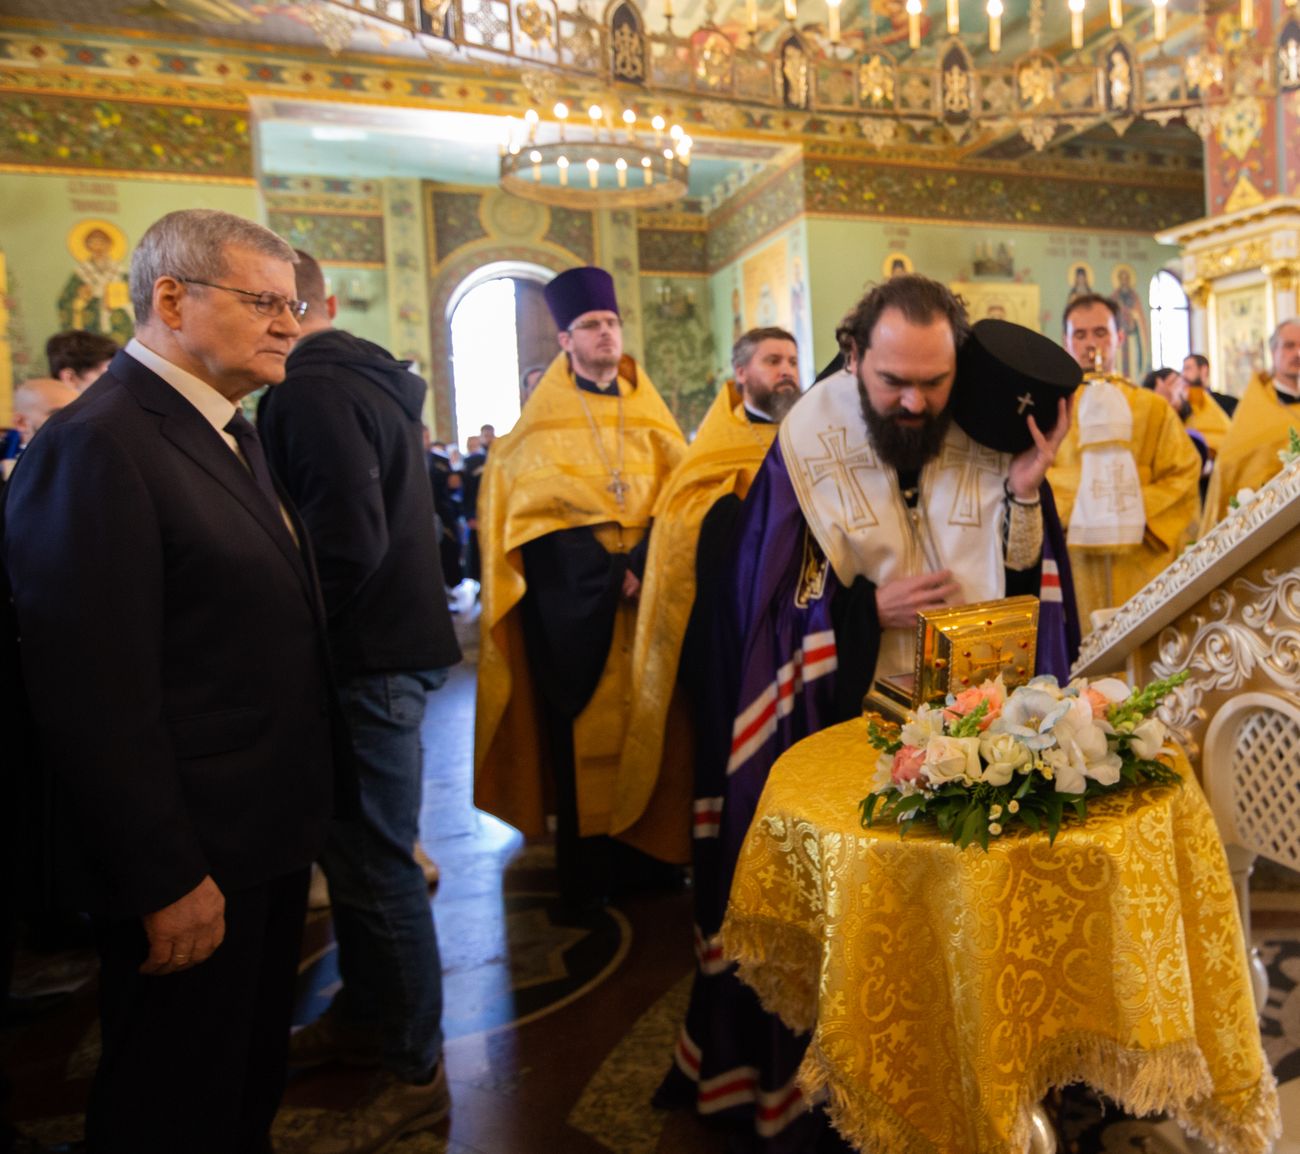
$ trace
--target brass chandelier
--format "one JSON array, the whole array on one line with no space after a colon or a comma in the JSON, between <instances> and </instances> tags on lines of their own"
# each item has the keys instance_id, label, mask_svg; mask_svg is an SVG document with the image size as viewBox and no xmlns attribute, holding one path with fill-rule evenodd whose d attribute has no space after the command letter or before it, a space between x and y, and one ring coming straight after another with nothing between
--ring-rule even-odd
<instances>
[{"instance_id":1,"label":"brass chandelier","mask_svg":"<svg viewBox=\"0 0 1300 1154\"><path fill-rule=\"evenodd\" d=\"M517 196L547 204L587 208L662 207L686 196L693 139L676 124L669 126L662 115L653 115L646 133L633 107L624 108L615 123L600 103L588 106L586 124L570 127L569 107L561 101L552 106L550 122L544 123L536 109L529 108L518 131L513 120L500 148L500 187Z\"/></svg>"}]
</instances>

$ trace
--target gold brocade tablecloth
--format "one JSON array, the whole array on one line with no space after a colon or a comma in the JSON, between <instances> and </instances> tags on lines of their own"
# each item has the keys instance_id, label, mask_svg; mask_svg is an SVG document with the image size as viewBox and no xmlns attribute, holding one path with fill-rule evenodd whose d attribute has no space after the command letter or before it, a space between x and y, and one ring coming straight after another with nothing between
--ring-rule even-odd
<instances>
[{"instance_id":1,"label":"gold brocade tablecloth","mask_svg":"<svg viewBox=\"0 0 1300 1154\"><path fill-rule=\"evenodd\" d=\"M1028 1109L1053 1086L1084 1080L1137 1115L1164 1110L1194 1134L1232 1154L1265 1154L1280 1130L1276 1085L1262 1050L1234 892L1213 818L1184 758L1178 758L1184 785L1143 786L1090 804L1087 823L1066 823L1054 844L1028 830L963 850L919 827L902 839L895 827L860 828L858 802L868 792L876 755L857 719L814 735L786 753L771 772L738 864L722 938L743 979L796 1031L813 1031L799 1080L806 1093L827 1089L832 1120L849 1141L876 1154L1021 1154L1029 1140Z\"/></svg>"}]
</instances>

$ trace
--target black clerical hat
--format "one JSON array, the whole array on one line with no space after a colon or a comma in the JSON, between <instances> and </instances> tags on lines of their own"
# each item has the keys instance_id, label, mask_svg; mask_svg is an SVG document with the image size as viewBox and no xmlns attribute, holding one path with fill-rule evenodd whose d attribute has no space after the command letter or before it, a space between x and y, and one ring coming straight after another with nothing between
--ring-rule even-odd
<instances>
[{"instance_id":1,"label":"black clerical hat","mask_svg":"<svg viewBox=\"0 0 1300 1154\"><path fill-rule=\"evenodd\" d=\"M544 287L544 297L559 330L567 330L577 318L588 312L607 311L619 314L613 279L606 270L594 266L582 266L561 273Z\"/></svg>"},{"instance_id":2,"label":"black clerical hat","mask_svg":"<svg viewBox=\"0 0 1300 1154\"><path fill-rule=\"evenodd\" d=\"M959 352L951 405L954 421L974 440L997 451L1017 453L1034 444L1026 419L1032 414L1041 431L1046 434L1055 426L1059 399L1070 395L1082 381L1082 371L1076 361L1051 339L1020 325L995 318L977 321Z\"/></svg>"}]
</instances>

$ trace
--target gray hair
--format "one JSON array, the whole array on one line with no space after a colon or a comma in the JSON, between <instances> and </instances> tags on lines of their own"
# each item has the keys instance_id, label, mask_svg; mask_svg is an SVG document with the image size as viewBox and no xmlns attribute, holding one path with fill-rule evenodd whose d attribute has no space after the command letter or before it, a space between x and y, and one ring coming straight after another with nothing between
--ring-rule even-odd
<instances>
[{"instance_id":1,"label":"gray hair","mask_svg":"<svg viewBox=\"0 0 1300 1154\"><path fill-rule=\"evenodd\" d=\"M226 246L244 247L290 264L297 264L297 258L292 247L275 233L254 222L230 213L206 209L178 210L163 216L147 230L133 253L130 271L130 294L137 327L149 320L152 314L153 289L158 279L166 275L181 280L217 280L226 274Z\"/></svg>"},{"instance_id":2,"label":"gray hair","mask_svg":"<svg viewBox=\"0 0 1300 1154\"><path fill-rule=\"evenodd\" d=\"M731 356L733 372L748 364L756 352L759 345L766 340L779 340L797 344L796 338L789 332L779 327L769 326L747 330L734 344Z\"/></svg>"},{"instance_id":3,"label":"gray hair","mask_svg":"<svg viewBox=\"0 0 1300 1154\"><path fill-rule=\"evenodd\" d=\"M1280 344L1282 330L1290 326L1300 326L1300 315L1280 322L1271 335L1269 339L1270 351L1275 358Z\"/></svg>"}]
</instances>

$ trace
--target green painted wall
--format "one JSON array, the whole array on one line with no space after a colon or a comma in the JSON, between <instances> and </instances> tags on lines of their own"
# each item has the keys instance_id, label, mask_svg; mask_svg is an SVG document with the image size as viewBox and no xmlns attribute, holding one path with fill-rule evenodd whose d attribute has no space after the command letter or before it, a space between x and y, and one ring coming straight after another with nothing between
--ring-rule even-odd
<instances>
[{"instance_id":1,"label":"green painted wall","mask_svg":"<svg viewBox=\"0 0 1300 1154\"><path fill-rule=\"evenodd\" d=\"M46 373L43 349L45 339L61 329L57 302L74 275L75 263L66 241L73 228L86 220L102 220L118 228L131 248L154 220L169 211L182 208L214 208L256 219L260 218L259 192L251 185L212 184L155 180L120 180L57 175L0 173L0 249L6 256L14 381Z\"/></svg>"},{"instance_id":2,"label":"green painted wall","mask_svg":"<svg viewBox=\"0 0 1300 1154\"><path fill-rule=\"evenodd\" d=\"M915 271L948 283L966 281L996 295L999 286L1010 285L1009 297L1017 293L1016 285L1038 286L1037 328L1055 339L1059 338L1061 313L1068 299L1072 268L1084 263L1092 271L1092 288L1109 296L1115 292L1118 266L1131 266L1140 303L1141 323L1146 325L1140 358L1128 368L1135 379L1150 368L1149 320L1146 304L1149 279L1178 254L1147 235L1015 228L1008 226L965 226L808 218L807 233L816 362L820 367L835 353L834 330L840 319L869 285L883 278L887 256L898 253L910 261ZM1004 245L1014 264L1012 275L975 276L974 262L987 251L995 257L999 245ZM1028 318L1008 317L1028 324Z\"/></svg>"}]
</instances>

